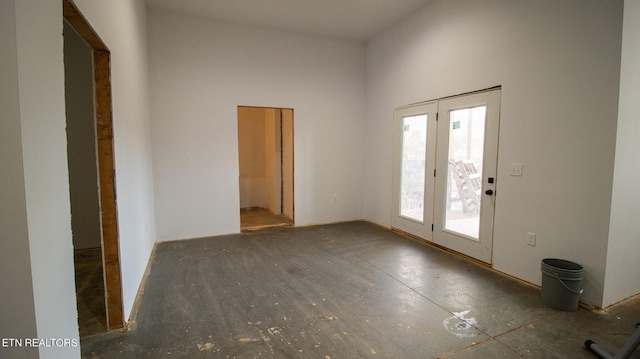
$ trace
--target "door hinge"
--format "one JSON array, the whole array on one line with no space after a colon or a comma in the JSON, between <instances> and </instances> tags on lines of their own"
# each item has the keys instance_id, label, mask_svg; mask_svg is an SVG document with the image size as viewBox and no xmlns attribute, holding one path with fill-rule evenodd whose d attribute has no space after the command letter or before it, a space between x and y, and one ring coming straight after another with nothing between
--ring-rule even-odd
<instances>
[{"instance_id":1,"label":"door hinge","mask_svg":"<svg viewBox=\"0 0 640 359\"><path fill-rule=\"evenodd\" d=\"M437 122L439 118L439 114L437 111L436 116L436 120Z\"/></svg>"},{"instance_id":2,"label":"door hinge","mask_svg":"<svg viewBox=\"0 0 640 359\"><path fill-rule=\"evenodd\" d=\"M434 226L432 223L431 228L432 233L434 230Z\"/></svg>"},{"instance_id":3,"label":"door hinge","mask_svg":"<svg viewBox=\"0 0 640 359\"><path fill-rule=\"evenodd\" d=\"M436 169L434 169L433 176L436 177Z\"/></svg>"}]
</instances>

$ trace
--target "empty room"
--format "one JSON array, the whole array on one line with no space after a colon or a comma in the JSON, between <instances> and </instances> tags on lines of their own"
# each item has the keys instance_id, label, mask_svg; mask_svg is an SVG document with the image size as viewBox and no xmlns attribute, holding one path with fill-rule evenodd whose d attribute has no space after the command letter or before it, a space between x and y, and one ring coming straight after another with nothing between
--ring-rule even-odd
<instances>
[{"instance_id":1,"label":"empty room","mask_svg":"<svg viewBox=\"0 0 640 359\"><path fill-rule=\"evenodd\" d=\"M640 315L640 230L633 224L640 215L639 129L640 51L640 2L633 0L481 0L223 1L127 0L104 2L87 0L7 1L0 2L1 156L1 231L0 358L194 358L223 357L358 358L597 358L584 343L591 339L604 351L615 354L635 332ZM100 299L85 299L74 259L87 249L98 256L94 285ZM574 264L580 269L575 288L545 272L547 260ZM78 242L82 225L91 226L93 241ZM83 317L91 313L99 329L86 331ZM78 182L89 183L89 195L80 193ZM77 112L81 99L92 108ZM82 71L88 83L73 82ZM91 214L81 206L91 197ZM570 308L559 308L558 301L571 302ZM84 135L73 128L82 122Z\"/></svg>"}]
</instances>

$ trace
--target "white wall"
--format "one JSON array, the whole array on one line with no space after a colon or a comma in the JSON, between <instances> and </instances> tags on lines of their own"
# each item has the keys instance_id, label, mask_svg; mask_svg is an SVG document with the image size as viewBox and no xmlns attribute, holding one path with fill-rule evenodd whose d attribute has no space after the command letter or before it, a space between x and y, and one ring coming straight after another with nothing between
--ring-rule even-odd
<instances>
[{"instance_id":1,"label":"white wall","mask_svg":"<svg viewBox=\"0 0 640 359\"><path fill-rule=\"evenodd\" d=\"M237 105L295 109L295 190L296 224L301 225L363 218L362 185L364 144L363 140L365 81L365 44L330 38L300 35L274 30L233 25L149 8L148 13L150 76L153 125L154 175L158 240L168 240L240 232L239 209L237 125ZM339 195L340 202L332 202L333 194Z\"/></svg>"},{"instance_id":2,"label":"white wall","mask_svg":"<svg viewBox=\"0 0 640 359\"><path fill-rule=\"evenodd\" d=\"M19 92L20 82L18 76L18 55L16 37L18 30L16 26L17 16L13 1L1 1L0 6L0 23L2 27L0 34L0 106L2 110L0 121L0 180L0 236L0 306L0 338L32 338L37 336L36 318L30 256L27 209L26 205L21 126L21 113ZM0 356L4 358L38 358L37 349L25 350L21 348L0 348Z\"/></svg>"},{"instance_id":3,"label":"white wall","mask_svg":"<svg viewBox=\"0 0 640 359\"><path fill-rule=\"evenodd\" d=\"M102 235L101 226L98 182L96 136L93 96L93 63L92 50L66 21L63 29L64 43L65 95L67 146L71 208L71 220L74 249L96 248L101 246Z\"/></svg>"},{"instance_id":4,"label":"white wall","mask_svg":"<svg viewBox=\"0 0 640 359\"><path fill-rule=\"evenodd\" d=\"M640 144L638 140L640 132L640 119L637 115L640 111L640 35L640 0L626 0L624 7L624 18L620 88L620 98L618 112L618 125L610 229L606 272L604 305L608 305L640 292L640 254L640 229L636 222L640 215Z\"/></svg>"},{"instance_id":5,"label":"white wall","mask_svg":"<svg viewBox=\"0 0 640 359\"><path fill-rule=\"evenodd\" d=\"M580 263L585 267L584 301L601 306L603 299L616 126L621 39L622 1L573 0L560 2L551 0L528 2L506 0L496 1L452 1L436 0L425 8L369 41L367 49L367 165L365 178L367 219L390 226L391 195L392 115L395 107L421 101L502 85L501 116L493 255L493 268L533 283L541 283L540 260L547 257L559 257ZM524 163L524 177L509 177L510 162ZM526 232L537 232L537 246L531 247L526 245Z\"/></svg>"},{"instance_id":6,"label":"white wall","mask_svg":"<svg viewBox=\"0 0 640 359\"><path fill-rule=\"evenodd\" d=\"M61 2L41 2L3 1L3 29L7 26L8 35L3 35L3 50L9 53L3 57L2 68L8 82L2 84L3 98L8 95L8 125L3 124L3 135L6 125L10 135L20 138L8 140L9 150L14 151L9 157L9 168L20 172L9 174L9 189L17 190L1 206L10 210L17 210L7 218L15 223L8 226L8 233L2 235L14 236L5 239L17 250L2 253L9 256L7 272L17 277L3 284L3 292L14 291L13 287L5 287L14 283L17 295L24 295L17 304L11 294L8 303L2 302L3 337L13 338L30 334L40 338L78 338L71 234L65 128L62 11ZM41 348L2 352L1 357L79 358L79 347L39 347ZM18 284L16 280L26 280L30 284ZM16 325L5 333L6 325ZM23 313L25 318L12 319ZM25 265L30 265L30 271L25 269ZM14 36L12 43L7 36Z\"/></svg>"},{"instance_id":7,"label":"white wall","mask_svg":"<svg viewBox=\"0 0 640 359\"><path fill-rule=\"evenodd\" d=\"M129 315L156 238L153 192L153 179L151 143L146 25L146 8L143 0L99 2L91 0L74 0L77 6L110 50L111 60L112 108L114 126L114 148L116 175L118 222L121 262L123 297L125 320Z\"/></svg>"},{"instance_id":8,"label":"white wall","mask_svg":"<svg viewBox=\"0 0 640 359\"><path fill-rule=\"evenodd\" d=\"M71 231L64 88L62 3L54 1L10 1L2 3L2 71L2 117L3 168L17 172L3 172L2 209L11 211L11 215L3 217L2 238L3 267L13 277L2 282L3 290L2 331L3 338L26 337L78 339ZM147 80L145 7L143 1L99 3L86 0L75 2L112 51L113 110L115 126L119 222L125 314L129 313L155 239L154 223ZM1 357L80 358L79 347L42 347L34 350L2 351Z\"/></svg>"}]
</instances>

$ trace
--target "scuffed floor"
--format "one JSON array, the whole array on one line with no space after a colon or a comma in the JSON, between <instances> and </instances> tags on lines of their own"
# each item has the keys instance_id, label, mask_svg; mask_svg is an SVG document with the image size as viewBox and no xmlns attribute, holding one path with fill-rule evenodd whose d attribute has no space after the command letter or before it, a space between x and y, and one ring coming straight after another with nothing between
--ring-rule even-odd
<instances>
[{"instance_id":1,"label":"scuffed floor","mask_svg":"<svg viewBox=\"0 0 640 359\"><path fill-rule=\"evenodd\" d=\"M83 358L451 358L592 358L582 343L591 338L606 349L615 352L635 329L635 323L640 320L640 298L633 299L603 311L561 312L542 306L539 289L504 276L457 256L427 246L367 222L354 222L301 228L275 228L242 234L158 244L137 313L128 333L114 332L86 337L81 342ZM631 357L640 359L640 352Z\"/></svg>"},{"instance_id":2,"label":"scuffed floor","mask_svg":"<svg viewBox=\"0 0 640 359\"><path fill-rule=\"evenodd\" d=\"M104 286L101 248L92 248L86 249L76 250L74 254L78 316L78 320L80 335L84 336L93 334L106 332L106 315Z\"/></svg>"},{"instance_id":3,"label":"scuffed floor","mask_svg":"<svg viewBox=\"0 0 640 359\"><path fill-rule=\"evenodd\" d=\"M282 215L276 215L267 209L261 208L250 208L248 209L242 209L240 213L241 227L242 231L252 231L272 227L279 227L292 226L294 222Z\"/></svg>"}]
</instances>

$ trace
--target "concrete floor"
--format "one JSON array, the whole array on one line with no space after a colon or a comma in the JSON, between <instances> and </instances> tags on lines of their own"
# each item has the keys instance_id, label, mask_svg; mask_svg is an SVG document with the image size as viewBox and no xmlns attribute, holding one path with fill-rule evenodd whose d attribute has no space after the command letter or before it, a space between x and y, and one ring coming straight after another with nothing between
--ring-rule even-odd
<instances>
[{"instance_id":1,"label":"concrete floor","mask_svg":"<svg viewBox=\"0 0 640 359\"><path fill-rule=\"evenodd\" d=\"M106 332L106 311L101 248L92 248L88 249L75 250L74 254L77 304L78 312L78 320L80 335L84 336L93 334Z\"/></svg>"},{"instance_id":2,"label":"concrete floor","mask_svg":"<svg viewBox=\"0 0 640 359\"><path fill-rule=\"evenodd\" d=\"M635 329L635 323L640 320L640 298L634 298L603 311L560 312L546 307L540 301L540 289L505 276L455 255L438 250L367 222L353 222L310 227L271 229L219 237L161 243L157 245L149 274L129 331L99 334L82 338L81 343L83 358L457 358L594 358L584 347L584 340L592 339L609 351L615 352ZM637 351L632 358L640 358Z\"/></svg>"}]
</instances>

